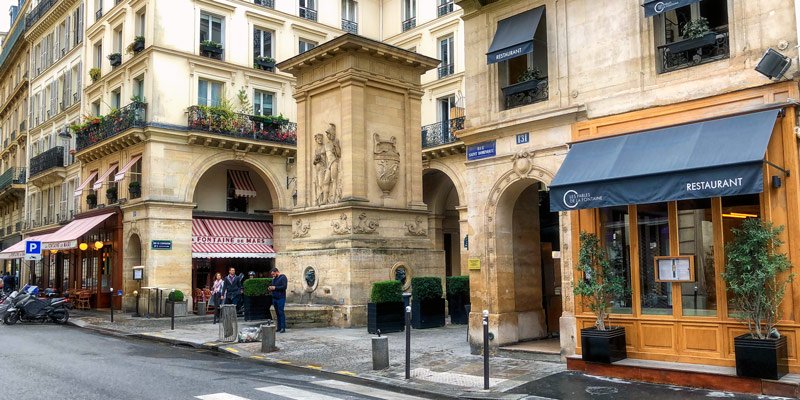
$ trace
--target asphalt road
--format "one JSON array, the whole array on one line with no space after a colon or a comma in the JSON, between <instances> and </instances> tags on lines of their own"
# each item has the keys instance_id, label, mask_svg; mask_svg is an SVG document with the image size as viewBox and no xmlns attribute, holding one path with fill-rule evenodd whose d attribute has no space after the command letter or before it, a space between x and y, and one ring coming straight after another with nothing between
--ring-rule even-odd
<instances>
[{"instance_id":1,"label":"asphalt road","mask_svg":"<svg viewBox=\"0 0 800 400\"><path fill-rule=\"evenodd\" d=\"M30 325L0 326L0 392L5 399L126 399L157 399L246 400L279 399L330 400L381 399L415 400L419 397L396 393L277 367L271 367L202 350L177 348L163 344L104 336L71 327L35 324Z\"/></svg>"}]
</instances>

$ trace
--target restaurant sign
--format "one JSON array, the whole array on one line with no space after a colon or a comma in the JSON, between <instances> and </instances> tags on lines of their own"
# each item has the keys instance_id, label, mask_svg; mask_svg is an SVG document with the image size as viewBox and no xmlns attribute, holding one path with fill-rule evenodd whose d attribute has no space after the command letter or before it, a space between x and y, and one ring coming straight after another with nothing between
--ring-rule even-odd
<instances>
[{"instance_id":1,"label":"restaurant sign","mask_svg":"<svg viewBox=\"0 0 800 400\"><path fill-rule=\"evenodd\" d=\"M228 237L206 236L192 236L192 243L209 244L257 244L272 245L272 239L260 237Z\"/></svg>"}]
</instances>

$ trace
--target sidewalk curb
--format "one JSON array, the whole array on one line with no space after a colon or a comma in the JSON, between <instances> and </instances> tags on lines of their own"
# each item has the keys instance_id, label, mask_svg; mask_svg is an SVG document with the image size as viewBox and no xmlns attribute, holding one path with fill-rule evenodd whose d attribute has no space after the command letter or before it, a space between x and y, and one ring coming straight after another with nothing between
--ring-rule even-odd
<instances>
[{"instance_id":1,"label":"sidewalk curb","mask_svg":"<svg viewBox=\"0 0 800 400\"><path fill-rule=\"evenodd\" d=\"M273 360L266 357L235 349L224 348L237 343L206 342L202 344L144 333L125 333L116 330L94 326L78 319L68 321L68 325L105 335L127 339L137 339L180 346L184 346L212 351L237 357L242 360L264 365L279 367L295 371L314 374L355 384L367 384L373 388L388 390L404 394L434 399L465 399L474 398L475 392L460 392L456 394L444 393L420 387L411 387L407 385L420 385L415 381L406 382L388 378L379 379L345 371L334 371L311 365L298 365L286 360ZM485 394L489 396L494 395L499 397L478 397L483 399L492 398L502 398L503 393L490 393Z\"/></svg>"}]
</instances>

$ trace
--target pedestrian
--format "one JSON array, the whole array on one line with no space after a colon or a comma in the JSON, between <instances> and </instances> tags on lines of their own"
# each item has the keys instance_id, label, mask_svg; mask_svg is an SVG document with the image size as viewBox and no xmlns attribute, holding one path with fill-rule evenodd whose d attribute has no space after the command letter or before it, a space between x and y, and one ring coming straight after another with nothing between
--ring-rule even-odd
<instances>
[{"instance_id":1,"label":"pedestrian","mask_svg":"<svg viewBox=\"0 0 800 400\"><path fill-rule=\"evenodd\" d=\"M13 276L9 273L5 273L2 279L3 285L4 285L4 289L6 292L10 292L13 290L14 286Z\"/></svg>"},{"instance_id":2,"label":"pedestrian","mask_svg":"<svg viewBox=\"0 0 800 400\"><path fill-rule=\"evenodd\" d=\"M225 299L225 304L233 304L238 306L243 290L242 280L244 276L240 274L237 277L235 268L229 268L229 273L223 280L222 292Z\"/></svg>"},{"instance_id":3,"label":"pedestrian","mask_svg":"<svg viewBox=\"0 0 800 400\"><path fill-rule=\"evenodd\" d=\"M272 285L268 287L269 291L272 293L273 303L277 316L277 331L281 333L285 333L286 325L285 311L284 311L286 299L286 292L288 285L288 280L286 276L280 273L280 272L277 268L273 267L271 273L273 278Z\"/></svg>"},{"instance_id":4,"label":"pedestrian","mask_svg":"<svg viewBox=\"0 0 800 400\"><path fill-rule=\"evenodd\" d=\"M221 273L217 272L215 275L215 280L213 284L211 295L211 300L212 304L215 308L214 313L213 323L216 324L219 319L219 307L222 303L222 299L223 279Z\"/></svg>"}]
</instances>

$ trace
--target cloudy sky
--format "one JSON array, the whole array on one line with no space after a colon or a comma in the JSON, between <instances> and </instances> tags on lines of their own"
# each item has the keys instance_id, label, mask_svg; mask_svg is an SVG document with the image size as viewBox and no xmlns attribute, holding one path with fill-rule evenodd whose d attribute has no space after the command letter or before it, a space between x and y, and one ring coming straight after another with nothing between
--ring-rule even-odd
<instances>
[{"instance_id":1,"label":"cloudy sky","mask_svg":"<svg viewBox=\"0 0 800 400\"><path fill-rule=\"evenodd\" d=\"M0 31L7 31L9 28L10 17L9 14L9 9L11 5L17 4L17 0L0 0Z\"/></svg>"}]
</instances>

